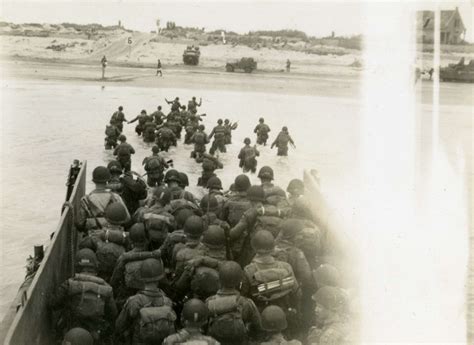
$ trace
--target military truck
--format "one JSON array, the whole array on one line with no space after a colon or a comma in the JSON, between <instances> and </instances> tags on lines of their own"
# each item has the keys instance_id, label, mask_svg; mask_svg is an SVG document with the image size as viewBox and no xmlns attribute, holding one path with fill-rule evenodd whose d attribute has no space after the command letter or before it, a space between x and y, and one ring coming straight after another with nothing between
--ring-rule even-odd
<instances>
[{"instance_id":1,"label":"military truck","mask_svg":"<svg viewBox=\"0 0 474 345\"><path fill-rule=\"evenodd\" d=\"M440 80L443 81L471 82L474 82L474 60L472 60L467 64L464 63L464 57L456 64L450 64L446 67L440 67Z\"/></svg>"},{"instance_id":2,"label":"military truck","mask_svg":"<svg viewBox=\"0 0 474 345\"><path fill-rule=\"evenodd\" d=\"M186 46L188 47L184 50L183 57L183 61L185 65L198 65L200 56L200 48L193 45L194 46Z\"/></svg>"},{"instance_id":3,"label":"military truck","mask_svg":"<svg viewBox=\"0 0 474 345\"><path fill-rule=\"evenodd\" d=\"M247 73L250 73L257 68L257 62L252 58L244 57L239 60L235 60L227 62L225 67L227 72L233 72L236 70L242 70Z\"/></svg>"}]
</instances>

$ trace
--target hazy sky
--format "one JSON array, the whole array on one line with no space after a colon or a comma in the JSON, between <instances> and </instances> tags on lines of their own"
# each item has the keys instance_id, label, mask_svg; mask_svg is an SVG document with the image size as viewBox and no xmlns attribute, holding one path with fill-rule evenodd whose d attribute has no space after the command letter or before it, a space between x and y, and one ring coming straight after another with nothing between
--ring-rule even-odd
<instances>
[{"instance_id":1,"label":"hazy sky","mask_svg":"<svg viewBox=\"0 0 474 345\"><path fill-rule=\"evenodd\" d=\"M302 30L311 35L320 36L330 35L333 30L338 35L349 35L362 33L365 13L364 8L365 2L352 0L352 1L273 2L265 1L176 1L170 2L156 1L106 0L84 1L56 1L40 0L24 2L22 1L2 0L0 16L2 20L18 23L27 22L54 23L70 22L79 23L98 23L106 25L115 25L120 19L127 28L143 31L155 30L155 19L160 18L163 27L167 21L174 21L177 25L203 27L210 30L223 28L241 33L259 29L280 29L285 28ZM470 0L463 0L455 2L441 1L441 7L451 9L458 6L467 30L466 39L473 41L473 10ZM416 6L429 9L430 3L426 2ZM413 6L413 2L406 2L406 6ZM377 1L382 7L383 1Z\"/></svg>"}]
</instances>

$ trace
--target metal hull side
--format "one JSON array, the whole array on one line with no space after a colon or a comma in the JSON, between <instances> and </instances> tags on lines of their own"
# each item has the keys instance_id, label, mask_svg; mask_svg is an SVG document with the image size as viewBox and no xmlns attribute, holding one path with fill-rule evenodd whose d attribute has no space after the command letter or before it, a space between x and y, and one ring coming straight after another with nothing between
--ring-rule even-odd
<instances>
[{"instance_id":1,"label":"metal hull side","mask_svg":"<svg viewBox=\"0 0 474 345\"><path fill-rule=\"evenodd\" d=\"M58 285L63 281L72 276L74 268L74 259L77 243L77 235L74 224L74 217L77 213L80 206L80 199L85 195L86 179L86 162L84 162L69 200L73 208L66 207L61 216L60 221L49 246L46 251L44 258L30 286L22 296L22 302L15 315L16 306L12 305L10 312L5 318L3 324L13 319L10 325L2 325L2 329L8 329L5 334L0 334L4 345L20 345L24 344L33 345L54 344L52 318L52 314L48 306L49 296L53 295Z\"/></svg>"}]
</instances>

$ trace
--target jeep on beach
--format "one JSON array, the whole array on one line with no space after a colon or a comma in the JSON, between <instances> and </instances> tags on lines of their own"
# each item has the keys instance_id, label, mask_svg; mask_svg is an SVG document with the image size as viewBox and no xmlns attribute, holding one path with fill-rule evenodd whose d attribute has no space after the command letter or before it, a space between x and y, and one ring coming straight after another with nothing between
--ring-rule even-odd
<instances>
[{"instance_id":1,"label":"jeep on beach","mask_svg":"<svg viewBox=\"0 0 474 345\"><path fill-rule=\"evenodd\" d=\"M245 58L245 57L238 60L236 60L227 62L225 67L227 72L233 72L238 69L242 70L247 73L250 73L257 68L257 62L252 58Z\"/></svg>"},{"instance_id":2,"label":"jeep on beach","mask_svg":"<svg viewBox=\"0 0 474 345\"><path fill-rule=\"evenodd\" d=\"M464 57L456 64L450 64L446 67L440 67L440 80L443 81L469 82L471 83L474 82L474 60L472 60L467 64L464 63Z\"/></svg>"},{"instance_id":3,"label":"jeep on beach","mask_svg":"<svg viewBox=\"0 0 474 345\"><path fill-rule=\"evenodd\" d=\"M193 45L194 46L187 46L183 54L183 61L185 65L198 65L200 56L200 48Z\"/></svg>"}]
</instances>

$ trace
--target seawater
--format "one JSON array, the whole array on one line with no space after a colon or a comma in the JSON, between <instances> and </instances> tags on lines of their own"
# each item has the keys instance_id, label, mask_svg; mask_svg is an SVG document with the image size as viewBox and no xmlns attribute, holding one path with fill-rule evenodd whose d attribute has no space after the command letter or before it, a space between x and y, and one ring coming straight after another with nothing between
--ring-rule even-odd
<instances>
[{"instance_id":1,"label":"seawater","mask_svg":"<svg viewBox=\"0 0 474 345\"><path fill-rule=\"evenodd\" d=\"M178 95L184 105L193 96L202 97L202 106L199 112L207 114L203 121L208 134L219 118L238 121L238 128L233 132L232 145L227 146L227 153L219 155L225 168L216 171L225 188L229 187L236 175L240 174L237 157L245 136L255 142L254 128L262 116L271 128L269 143L270 145L283 126L287 126L296 144L296 149L289 148L289 157L276 157L276 150L269 147L258 147L261 154L257 166L270 165L275 169L275 183L285 188L292 178L302 178L303 169L318 169L323 190L332 199L337 200L336 207L350 208L348 198L355 182L354 175L357 168L359 111L361 107L357 99L334 98L266 93L217 91L204 89L152 88L100 85L76 85L67 83L23 80L2 80L1 139L1 207L0 318L4 315L24 277L25 258L32 253L34 245L48 243L49 235L55 230L66 191L65 184L69 167L73 159L88 160L87 190L92 190L91 174L94 167L107 164L113 157L111 151L104 150L104 131L112 113L122 104L127 119L131 120L145 108L149 114L160 104L167 113L169 107L163 99L171 100ZM202 169L189 157L192 147L182 144L182 138L177 148L173 148L165 155L174 161L175 168L188 174L190 182L189 190L199 196L204 195L204 189L195 186ZM135 123L124 127L124 133L137 152L132 158L132 169L143 175L142 159L151 154L151 144L146 144L134 132ZM257 176L251 175L251 182L258 183Z\"/></svg>"}]
</instances>

